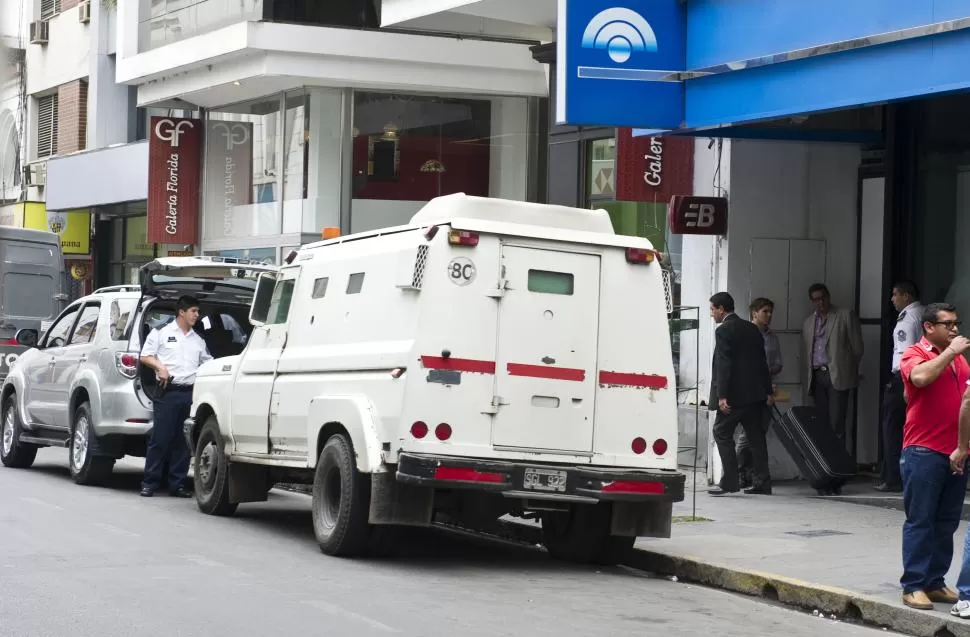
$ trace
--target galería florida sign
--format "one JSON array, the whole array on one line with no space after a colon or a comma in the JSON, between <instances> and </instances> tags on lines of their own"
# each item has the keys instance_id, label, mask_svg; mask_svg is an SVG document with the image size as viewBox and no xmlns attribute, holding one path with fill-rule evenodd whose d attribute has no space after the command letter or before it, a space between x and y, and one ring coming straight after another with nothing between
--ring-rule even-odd
<instances>
[{"instance_id":1,"label":"galer\u00eda florida sign","mask_svg":"<svg viewBox=\"0 0 970 637\"><path fill-rule=\"evenodd\" d=\"M149 143L148 243L192 245L196 243L200 197L201 157L203 126L200 120L194 119L163 117L151 117Z\"/></svg>"}]
</instances>

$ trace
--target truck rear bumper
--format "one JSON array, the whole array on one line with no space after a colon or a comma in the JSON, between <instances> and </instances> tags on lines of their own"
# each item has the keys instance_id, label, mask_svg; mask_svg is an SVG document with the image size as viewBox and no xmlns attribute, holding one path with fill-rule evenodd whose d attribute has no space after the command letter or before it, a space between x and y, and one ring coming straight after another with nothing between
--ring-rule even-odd
<instances>
[{"instance_id":1,"label":"truck rear bumper","mask_svg":"<svg viewBox=\"0 0 970 637\"><path fill-rule=\"evenodd\" d=\"M398 459L397 480L407 484L446 489L467 489L495 492L508 496L539 500L563 500L581 502L607 501L644 502L678 502L684 499L685 475L677 471L567 465L498 461L485 459L408 453L401 453Z\"/></svg>"}]
</instances>

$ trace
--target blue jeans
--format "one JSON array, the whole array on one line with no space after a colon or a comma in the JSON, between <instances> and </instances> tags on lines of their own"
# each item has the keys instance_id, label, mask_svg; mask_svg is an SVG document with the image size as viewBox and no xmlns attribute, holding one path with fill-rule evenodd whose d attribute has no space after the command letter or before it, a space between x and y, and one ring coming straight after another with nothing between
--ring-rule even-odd
<instances>
[{"instance_id":1,"label":"blue jeans","mask_svg":"<svg viewBox=\"0 0 970 637\"><path fill-rule=\"evenodd\" d=\"M902 451L900 466L903 483L906 520L903 530L902 548L904 572L900 582L905 593L938 590L945 585L944 579L951 565L953 554L953 536L960 522L968 477L953 475L948 456L926 448L909 446ZM966 591L970 595L970 573L968 573Z\"/></svg>"},{"instance_id":2,"label":"blue jeans","mask_svg":"<svg viewBox=\"0 0 970 637\"><path fill-rule=\"evenodd\" d=\"M148 445L142 488L153 490L158 489L164 476L163 471L168 460L168 490L173 493L185 485L190 456L183 434L183 423L190 413L193 392L168 388L153 403L153 427Z\"/></svg>"}]
</instances>

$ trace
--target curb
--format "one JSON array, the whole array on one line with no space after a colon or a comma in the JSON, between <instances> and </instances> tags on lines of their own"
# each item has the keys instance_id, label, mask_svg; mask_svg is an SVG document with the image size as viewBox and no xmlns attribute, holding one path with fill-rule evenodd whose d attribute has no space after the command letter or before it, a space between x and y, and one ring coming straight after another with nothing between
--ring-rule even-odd
<instances>
[{"instance_id":1,"label":"curb","mask_svg":"<svg viewBox=\"0 0 970 637\"><path fill-rule=\"evenodd\" d=\"M709 586L764 599L811 611L818 610L829 616L834 614L838 620L882 628L917 637L970 637L970 622L951 620L948 610L929 612L906 608L868 597L847 590L803 581L775 574L744 570L715 564L696 558L685 556L676 556L654 551L636 549L624 565L665 576L675 576L680 580Z\"/></svg>"}]
</instances>

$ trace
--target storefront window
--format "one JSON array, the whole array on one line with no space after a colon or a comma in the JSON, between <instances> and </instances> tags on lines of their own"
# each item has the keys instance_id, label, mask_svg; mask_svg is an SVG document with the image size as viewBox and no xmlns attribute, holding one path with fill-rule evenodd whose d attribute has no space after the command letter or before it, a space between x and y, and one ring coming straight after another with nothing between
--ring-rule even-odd
<instances>
[{"instance_id":1,"label":"storefront window","mask_svg":"<svg viewBox=\"0 0 970 637\"><path fill-rule=\"evenodd\" d=\"M524 98L464 99L381 93L356 92L354 99L352 232L404 224L429 200L438 196L460 192L474 196L526 199L528 171L528 102Z\"/></svg>"},{"instance_id":2,"label":"storefront window","mask_svg":"<svg viewBox=\"0 0 970 637\"><path fill-rule=\"evenodd\" d=\"M279 95L257 101L225 108L209 113L206 129L204 206L204 239L208 241L242 237L275 235L281 233L281 222L277 203L280 199L280 173L282 169L278 148L281 132Z\"/></svg>"}]
</instances>

